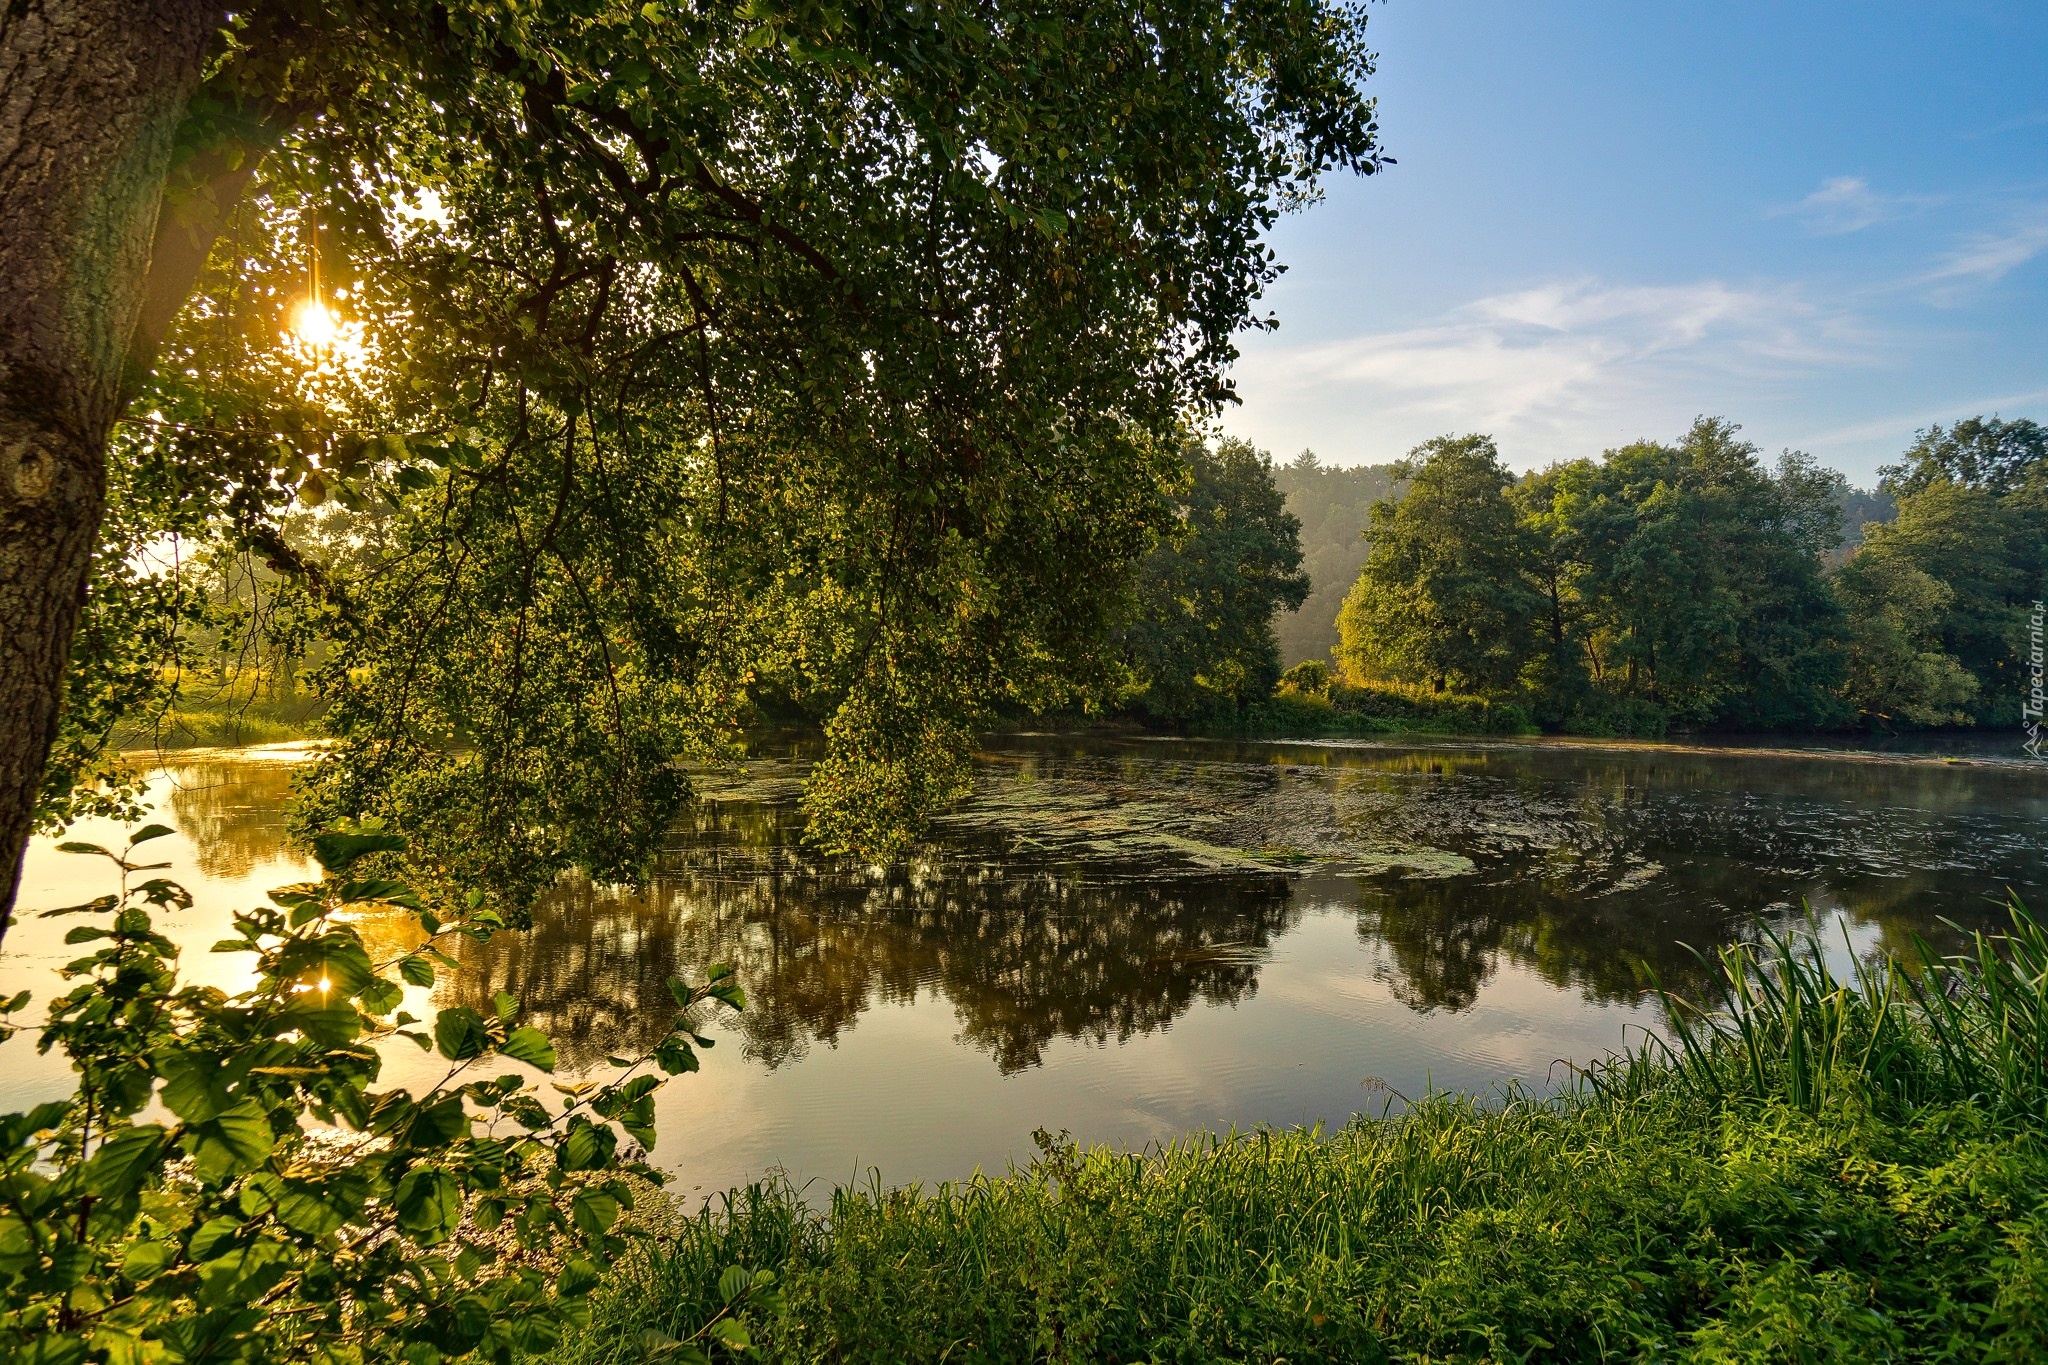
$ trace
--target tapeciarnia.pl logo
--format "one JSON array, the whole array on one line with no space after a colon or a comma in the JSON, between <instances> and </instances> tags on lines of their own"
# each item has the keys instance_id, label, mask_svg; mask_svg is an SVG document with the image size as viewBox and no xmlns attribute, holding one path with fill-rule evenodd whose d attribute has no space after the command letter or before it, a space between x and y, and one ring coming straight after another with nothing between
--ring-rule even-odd
<instances>
[{"instance_id":1,"label":"tapeciarnia.pl logo","mask_svg":"<svg viewBox=\"0 0 2048 1365\"><path fill-rule=\"evenodd\" d=\"M2029 653L2028 658L2030 690L2023 707L2027 740L2023 747L2028 754L2037 759L2042 757L2044 703L2048 703L2048 691L2044 691L2044 618L2048 618L2043 602L2035 601L2029 621Z\"/></svg>"}]
</instances>

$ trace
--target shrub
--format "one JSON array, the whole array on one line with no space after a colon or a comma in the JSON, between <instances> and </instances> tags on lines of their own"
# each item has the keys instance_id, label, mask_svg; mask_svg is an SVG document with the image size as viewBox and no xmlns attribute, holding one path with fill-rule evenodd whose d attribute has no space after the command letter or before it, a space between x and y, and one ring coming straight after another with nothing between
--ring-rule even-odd
<instances>
[{"instance_id":1,"label":"shrub","mask_svg":"<svg viewBox=\"0 0 2048 1365\"><path fill-rule=\"evenodd\" d=\"M646 1056L616 1059L613 1079L538 1090L528 1071L551 1072L555 1049L501 993L491 1014L443 1008L430 1024L404 1011L402 983L426 987L450 960L435 944L455 934L484 938L503 926L477 897L446 920L402 886L358 871L363 859L401 849L402 841L371 827L326 832L311 841L326 876L271 893L272 904L236 915L235 934L213 950L253 956L255 985L238 995L178 983L175 946L155 928L155 917L190 905L188 893L135 859L135 847L171 831L160 825L143 828L119 855L86 843L63 848L110 858L121 875L119 894L47 914L83 917L66 938L91 950L63 971L76 985L52 1003L38 1045L67 1054L79 1078L72 1097L0 1117L0 1358L35 1365L104 1361L438 1362L546 1350L587 1317L584 1299L630 1242L620 1219L633 1202L631 1177L659 1180L637 1155L654 1141L653 1094L665 1078L698 1068L693 1011L711 1002L741 1008L745 999L726 968L713 967L702 985L670 984L679 1009L673 1030ZM651 1343L675 1360L705 1359L705 1343L746 1344L740 1309L774 1293L772 1275L730 1268L720 1281L725 1306L683 1336ZM442 1054L448 1074L426 1094L377 1089L379 1045L401 1039ZM422 942L392 962L374 962L353 922L388 912L415 918ZM14 1034L26 992L6 1004L5 1031ZM325 1141L307 1122L342 1130Z\"/></svg>"}]
</instances>

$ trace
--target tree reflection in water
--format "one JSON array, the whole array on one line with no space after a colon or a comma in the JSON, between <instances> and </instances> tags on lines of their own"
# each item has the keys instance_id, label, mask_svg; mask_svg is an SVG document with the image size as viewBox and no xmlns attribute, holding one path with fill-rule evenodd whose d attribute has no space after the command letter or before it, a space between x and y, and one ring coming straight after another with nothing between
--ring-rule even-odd
<instances>
[{"instance_id":1,"label":"tree reflection in water","mask_svg":"<svg viewBox=\"0 0 2048 1365\"><path fill-rule=\"evenodd\" d=\"M566 880L536 914L534 930L470 948L458 979L464 1004L510 989L577 1066L646 1045L661 1034L669 1009L666 979L717 960L734 963L750 997L738 1026L746 1055L772 1068L801 1057L812 1042L833 1043L871 1005L942 994L958 1013L961 1040L988 1053L1005 1073L1036 1066L1047 1043L1060 1036L1108 1043L1165 1026L1199 1000L1225 1004L1252 996L1268 946L1296 919L1286 876L1276 873L1101 880L1059 865L1024 865L993 847L932 856L888 876L815 855L799 846L788 809L730 802L699 807L693 827L650 887L640 892Z\"/></svg>"},{"instance_id":2,"label":"tree reflection in water","mask_svg":"<svg viewBox=\"0 0 2048 1365\"><path fill-rule=\"evenodd\" d=\"M1231 1003L1252 997L1269 950L1308 912L1348 912L1394 998L1417 1012L1469 1010L1508 961L1592 1002L1639 1001L1651 977L1689 995L1705 986L1694 955L1755 931L1756 918L1795 919L1803 897L1869 928L1877 944L1901 950L1913 932L1941 934L1934 911L1989 923L1991 907L1957 895L1972 886L1989 893L2030 855L2011 831L1966 816L1993 775L1851 768L1846 782L1892 799L1827 804L1807 771L1763 773L1772 783L1735 789L1711 759L1512 752L1311 755L1267 745L1244 755L1107 752L1099 745L1004 752L985 765L975 799L946 821L940 842L909 868L889 875L815 855L801 847L788 788L752 785L741 800L707 800L677 837L657 881L639 892L566 881L537 915L535 929L475 950L458 987L472 1005L511 989L580 1063L644 1045L662 1029L668 976L720 960L736 964L753 1002L739 1025L746 1054L773 1069L837 1039L872 1005L943 995L958 1014L961 1041L987 1052L1004 1073L1036 1066L1054 1038L1115 1041L1165 1027L1198 1002Z\"/></svg>"},{"instance_id":3,"label":"tree reflection in water","mask_svg":"<svg viewBox=\"0 0 2048 1365\"><path fill-rule=\"evenodd\" d=\"M215 751L199 755L170 755L159 780L168 785L170 820L192 843L199 872L210 878L242 879L266 864L279 861L286 832L285 806L290 797L296 756L267 759L236 751Z\"/></svg>"},{"instance_id":4,"label":"tree reflection in water","mask_svg":"<svg viewBox=\"0 0 2048 1365\"><path fill-rule=\"evenodd\" d=\"M721 960L736 964L753 1004L737 1025L745 1054L772 1069L839 1040L871 1007L944 997L957 1015L960 1039L1009 1073L1037 1066L1057 1038L1105 1044L1164 1028L1199 1003L1232 1004L1255 996L1263 964L1306 914L1350 915L1365 951L1356 970L1379 975L1396 1001L1419 1013L1470 1011L1509 964L1591 1003L1638 1001L1649 973L1686 994L1703 986L1685 942L1706 951L1753 930L1757 918L1794 919L1803 898L1855 925L1861 950L1907 953L1912 935L1947 935L1937 916L1989 925L2003 886L2048 902L2039 831L2048 827L2048 771L1493 745L1364 749L1049 739L1008 741L981 764L975 798L947 817L920 862L888 875L803 849L793 809L802 763L770 760L742 781L711 780L650 886L639 892L566 879L538 911L534 929L464 948L464 971L443 975L439 1001L485 1007L494 991L511 989L579 1068L650 1044L671 1014L666 978ZM289 764L208 758L183 761L169 773L169 810L207 876L241 878L280 857Z\"/></svg>"}]
</instances>

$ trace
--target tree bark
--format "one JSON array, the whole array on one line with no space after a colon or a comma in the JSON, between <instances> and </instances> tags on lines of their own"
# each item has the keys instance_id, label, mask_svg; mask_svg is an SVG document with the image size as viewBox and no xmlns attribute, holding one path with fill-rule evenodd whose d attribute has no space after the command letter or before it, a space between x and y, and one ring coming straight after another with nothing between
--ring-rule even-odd
<instances>
[{"instance_id":1,"label":"tree bark","mask_svg":"<svg viewBox=\"0 0 2048 1365\"><path fill-rule=\"evenodd\" d=\"M56 731L62 680L102 511L107 441L122 404L125 366L142 307L175 134L202 73L204 57L223 10L210 0L0 0L0 935L11 911L44 767Z\"/></svg>"}]
</instances>

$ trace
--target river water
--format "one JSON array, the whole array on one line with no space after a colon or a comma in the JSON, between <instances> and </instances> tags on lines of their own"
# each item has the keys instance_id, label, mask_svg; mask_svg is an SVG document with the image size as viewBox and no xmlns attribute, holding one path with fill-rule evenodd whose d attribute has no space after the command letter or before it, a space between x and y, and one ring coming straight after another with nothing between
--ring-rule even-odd
<instances>
[{"instance_id":1,"label":"river water","mask_svg":"<svg viewBox=\"0 0 2048 1365\"><path fill-rule=\"evenodd\" d=\"M1133 1147L1203 1129L1343 1121L1436 1090L1548 1085L1660 1024L1645 972L1684 992L1700 979L1689 952L1814 916L1840 960L1887 951L2001 922L2004 889L2048 906L2048 767L1991 746L1960 759L1929 755L1531 742L1256 744L1020 736L990 741L974 790L908 866L887 871L820 857L802 846L795 803L805 764L797 750L761 750L742 773L708 773L651 886L637 890L566 879L537 910L535 929L470 946L423 1004L480 1006L505 989L554 1037L571 1074L658 1038L671 1012L664 981L713 961L733 962L751 999L744 1015L714 1024L704 1069L663 1089L657 1160L690 1188L713 1192L778 1169L802 1180L937 1181L1028 1157L1035 1127ZM169 921L189 977L234 989L243 958L207 954L235 909L313 870L282 842L292 772L310 751L283 747L174 757L151 781L156 814L180 832L149 847L195 892L195 908ZM24 873L23 911L80 902L111 889L102 863L36 842ZM0 992L55 993L68 921L23 919L0 954ZM66 1073L25 1035L0 1049L0 1111L65 1093ZM430 1082L442 1070L401 1044L388 1058L386 1082ZM67 837L119 843L118 829L85 825Z\"/></svg>"}]
</instances>

